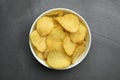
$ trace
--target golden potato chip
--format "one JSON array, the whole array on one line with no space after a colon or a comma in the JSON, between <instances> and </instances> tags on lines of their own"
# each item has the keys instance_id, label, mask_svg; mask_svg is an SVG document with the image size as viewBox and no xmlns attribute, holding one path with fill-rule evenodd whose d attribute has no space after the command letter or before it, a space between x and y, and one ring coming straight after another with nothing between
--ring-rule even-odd
<instances>
[{"instance_id":1,"label":"golden potato chip","mask_svg":"<svg viewBox=\"0 0 120 80\"><path fill-rule=\"evenodd\" d=\"M71 56L72 55L74 50L76 46L76 44L71 41L68 35L64 40L63 42L63 46L65 51L67 54L67 55Z\"/></svg>"},{"instance_id":2,"label":"golden potato chip","mask_svg":"<svg viewBox=\"0 0 120 80\"><path fill-rule=\"evenodd\" d=\"M47 43L48 49L48 51L55 50L60 51L64 51L63 47L62 43L63 44L62 42L56 42L52 41L52 43L47 42L49 43Z\"/></svg>"},{"instance_id":3,"label":"golden potato chip","mask_svg":"<svg viewBox=\"0 0 120 80\"><path fill-rule=\"evenodd\" d=\"M73 51L72 59L72 63L74 63L77 59L83 52L85 49L85 43L84 43L80 45L77 45L77 46L74 52Z\"/></svg>"},{"instance_id":4,"label":"golden potato chip","mask_svg":"<svg viewBox=\"0 0 120 80\"><path fill-rule=\"evenodd\" d=\"M63 47L62 43L63 45L63 39L65 38L66 34L60 26L58 26L54 28L47 37L47 43L48 51L54 50L63 51L64 51Z\"/></svg>"},{"instance_id":5,"label":"golden potato chip","mask_svg":"<svg viewBox=\"0 0 120 80\"><path fill-rule=\"evenodd\" d=\"M70 37L71 39L74 43L78 43L81 44L84 40L86 36L87 30L83 24L80 24L79 26L79 30L78 31L74 33L70 33Z\"/></svg>"},{"instance_id":6,"label":"golden potato chip","mask_svg":"<svg viewBox=\"0 0 120 80\"><path fill-rule=\"evenodd\" d=\"M61 41L65 38L66 34L63 30L61 26L56 26L50 33L47 38L48 39L52 39L56 41Z\"/></svg>"},{"instance_id":7,"label":"golden potato chip","mask_svg":"<svg viewBox=\"0 0 120 80\"><path fill-rule=\"evenodd\" d=\"M52 18L48 17L45 17L45 16L41 18L37 21L36 26L36 28L39 34L42 36L48 35L54 27L54 23Z\"/></svg>"},{"instance_id":8,"label":"golden potato chip","mask_svg":"<svg viewBox=\"0 0 120 80\"><path fill-rule=\"evenodd\" d=\"M63 11L59 10L55 10L57 11L53 11L46 14L46 16L62 16L64 14Z\"/></svg>"},{"instance_id":9,"label":"golden potato chip","mask_svg":"<svg viewBox=\"0 0 120 80\"><path fill-rule=\"evenodd\" d=\"M39 50L35 49L35 52L38 57L38 58L43 59L45 59L42 52L38 51Z\"/></svg>"},{"instance_id":10,"label":"golden potato chip","mask_svg":"<svg viewBox=\"0 0 120 80\"><path fill-rule=\"evenodd\" d=\"M49 53L47 59L47 64L48 62L49 66L53 67L51 68L62 69L68 67L71 63L71 57L67 56L66 53L59 51L52 51L50 52Z\"/></svg>"},{"instance_id":11,"label":"golden potato chip","mask_svg":"<svg viewBox=\"0 0 120 80\"><path fill-rule=\"evenodd\" d=\"M78 17L72 14L67 14L63 16L61 17L62 16L54 18L61 24L64 29L70 32L72 32L72 33L77 31L79 26L79 19L77 18Z\"/></svg>"},{"instance_id":12,"label":"golden potato chip","mask_svg":"<svg viewBox=\"0 0 120 80\"><path fill-rule=\"evenodd\" d=\"M45 51L47 47L46 42L46 37L41 37L36 30L34 31L30 34L30 39L34 47L41 52L44 52Z\"/></svg>"}]
</instances>

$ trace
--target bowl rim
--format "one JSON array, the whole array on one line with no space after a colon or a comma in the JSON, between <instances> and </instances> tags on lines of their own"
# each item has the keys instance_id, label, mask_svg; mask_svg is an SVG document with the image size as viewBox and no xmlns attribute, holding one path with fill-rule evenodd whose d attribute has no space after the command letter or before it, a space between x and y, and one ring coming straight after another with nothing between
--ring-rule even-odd
<instances>
[{"instance_id":1,"label":"bowl rim","mask_svg":"<svg viewBox=\"0 0 120 80\"><path fill-rule=\"evenodd\" d=\"M41 13L34 21L30 29L29 35L29 37L31 33L34 29L34 26L38 20L40 18L46 14L47 13L52 12L50 11L60 10L64 10L72 13L78 16L84 23L87 28L89 37L88 45L86 49L86 52L82 54L84 54L79 61L65 68L61 69L57 69L49 67L44 61L44 60L38 58L35 52L34 51L30 41L30 37L29 39L29 43L30 49L33 55L39 63L40 63L46 67L51 69L58 70L64 70L69 69L74 67L83 61L87 55L90 49L91 45L91 32L87 22L86 21L81 15L74 11L70 9L66 8L54 8L47 10Z\"/></svg>"}]
</instances>

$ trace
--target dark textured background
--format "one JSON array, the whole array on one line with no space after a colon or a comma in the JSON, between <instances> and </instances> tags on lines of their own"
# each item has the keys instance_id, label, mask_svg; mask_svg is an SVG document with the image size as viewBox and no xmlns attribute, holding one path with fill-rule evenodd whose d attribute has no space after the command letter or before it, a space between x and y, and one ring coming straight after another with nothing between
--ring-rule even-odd
<instances>
[{"instance_id":1,"label":"dark textured background","mask_svg":"<svg viewBox=\"0 0 120 80\"><path fill-rule=\"evenodd\" d=\"M0 0L0 80L120 80L120 0ZM37 62L37 61L33 56L31 52L29 47L28 40L29 31L34 20L43 12L51 8L55 8L56 7L62 7L71 9L77 12L82 16L83 16L88 23L90 27L92 34L92 43L91 48L88 55L87 56L84 61L77 66L71 69L63 71L57 71L46 68Z\"/></svg>"}]
</instances>

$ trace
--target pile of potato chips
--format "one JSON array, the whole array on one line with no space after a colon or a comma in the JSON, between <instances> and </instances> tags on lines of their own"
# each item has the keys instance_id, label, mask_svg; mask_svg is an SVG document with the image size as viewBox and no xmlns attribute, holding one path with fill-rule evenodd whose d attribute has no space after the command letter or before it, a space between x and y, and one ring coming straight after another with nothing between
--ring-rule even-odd
<instances>
[{"instance_id":1,"label":"pile of potato chips","mask_svg":"<svg viewBox=\"0 0 120 80\"><path fill-rule=\"evenodd\" d=\"M75 63L76 59L82 54L85 49L86 45L86 42L87 30L85 26L79 19L76 15L69 12L66 12L61 10L57 10L57 11L50 12L40 18L36 23L35 28L31 34L30 35L30 40L34 49L35 52L37 56L41 59L45 60L49 67L57 69L62 69L67 67Z\"/></svg>"}]
</instances>

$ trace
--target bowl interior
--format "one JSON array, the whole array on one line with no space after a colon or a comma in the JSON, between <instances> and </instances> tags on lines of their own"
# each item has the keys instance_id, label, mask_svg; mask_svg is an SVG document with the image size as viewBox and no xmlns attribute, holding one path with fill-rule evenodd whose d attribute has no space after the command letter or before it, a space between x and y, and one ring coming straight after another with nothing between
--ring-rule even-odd
<instances>
[{"instance_id":1,"label":"bowl interior","mask_svg":"<svg viewBox=\"0 0 120 80\"><path fill-rule=\"evenodd\" d=\"M81 62L86 56L87 55L90 48L91 42L91 33L88 25L84 19L82 18L84 17L82 17L77 13L76 12L69 9L63 8L53 8L55 9L51 9L44 12L35 20L31 28L29 35L31 34L31 31L32 33L35 28L35 25L39 18L40 18L46 14L53 11L60 10L65 11L63 12L68 12L74 14L79 17L80 22L82 22L85 26L87 29L87 35L86 39L87 43L86 41L86 47L84 51L78 58L75 62L75 63L70 65L69 67L62 69L62 70L71 68L75 66ZM52 68L48 66L45 61L37 57L37 55L36 55L32 45L31 44L30 39L29 42L30 48L35 58L43 65L49 68Z\"/></svg>"}]
</instances>

